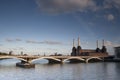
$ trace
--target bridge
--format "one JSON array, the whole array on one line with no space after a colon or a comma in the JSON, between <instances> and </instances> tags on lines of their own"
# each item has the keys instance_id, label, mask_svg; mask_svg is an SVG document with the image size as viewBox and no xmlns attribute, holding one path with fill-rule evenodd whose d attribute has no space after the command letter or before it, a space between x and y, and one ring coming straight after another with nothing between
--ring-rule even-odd
<instances>
[{"instance_id":1,"label":"bridge","mask_svg":"<svg viewBox=\"0 0 120 80\"><path fill-rule=\"evenodd\" d=\"M93 61L98 60L103 61L105 57L109 57L108 56L107 54L100 54L102 55L92 56L37 56L29 55L25 56L19 55L6 55L6 56L4 55L0 55L0 59L18 59L22 61L31 63L35 61L40 59L44 59L48 60L49 63L64 63L65 61L76 62L83 62L87 63L92 60L95 60Z\"/></svg>"}]
</instances>

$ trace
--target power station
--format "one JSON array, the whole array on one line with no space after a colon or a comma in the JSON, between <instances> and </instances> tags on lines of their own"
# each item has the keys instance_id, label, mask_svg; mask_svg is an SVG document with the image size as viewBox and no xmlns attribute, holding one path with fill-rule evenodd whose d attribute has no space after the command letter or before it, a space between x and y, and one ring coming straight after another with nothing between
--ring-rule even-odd
<instances>
[{"instance_id":1,"label":"power station","mask_svg":"<svg viewBox=\"0 0 120 80\"><path fill-rule=\"evenodd\" d=\"M82 49L82 47L80 45L80 38L78 36L78 45L79 46L75 47L74 38L73 41L73 46L71 56L93 56L106 55L104 54L108 55L106 46L104 45L105 41L103 39L102 44L103 42L102 47L102 48L101 50L98 46L98 39L97 42L97 48L95 49Z\"/></svg>"}]
</instances>

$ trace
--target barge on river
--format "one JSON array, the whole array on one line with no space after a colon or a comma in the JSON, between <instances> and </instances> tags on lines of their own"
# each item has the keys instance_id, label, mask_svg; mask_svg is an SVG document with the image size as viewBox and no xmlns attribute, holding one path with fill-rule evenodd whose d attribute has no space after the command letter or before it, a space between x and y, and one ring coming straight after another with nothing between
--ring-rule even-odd
<instances>
[{"instance_id":1,"label":"barge on river","mask_svg":"<svg viewBox=\"0 0 120 80\"><path fill-rule=\"evenodd\" d=\"M18 62L17 64L16 62L16 66L24 68L35 68L35 64L27 63Z\"/></svg>"}]
</instances>

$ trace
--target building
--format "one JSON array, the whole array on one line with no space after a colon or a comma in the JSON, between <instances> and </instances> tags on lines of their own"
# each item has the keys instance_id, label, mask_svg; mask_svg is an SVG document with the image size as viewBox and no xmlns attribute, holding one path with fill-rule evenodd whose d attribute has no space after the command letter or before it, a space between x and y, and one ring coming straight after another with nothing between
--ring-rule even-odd
<instances>
[{"instance_id":1,"label":"building","mask_svg":"<svg viewBox=\"0 0 120 80\"><path fill-rule=\"evenodd\" d=\"M116 58L120 58L120 46L118 47L114 47L115 52L115 56Z\"/></svg>"},{"instance_id":2,"label":"building","mask_svg":"<svg viewBox=\"0 0 120 80\"><path fill-rule=\"evenodd\" d=\"M108 55L106 46L104 44L104 39L103 41L103 45L101 50L98 46L98 40L97 43L97 48L95 49L82 49L82 47L80 45L80 39L78 37L78 44L77 49L74 44L74 38L73 41L73 46L71 56L92 56L105 55L105 54Z\"/></svg>"}]
</instances>

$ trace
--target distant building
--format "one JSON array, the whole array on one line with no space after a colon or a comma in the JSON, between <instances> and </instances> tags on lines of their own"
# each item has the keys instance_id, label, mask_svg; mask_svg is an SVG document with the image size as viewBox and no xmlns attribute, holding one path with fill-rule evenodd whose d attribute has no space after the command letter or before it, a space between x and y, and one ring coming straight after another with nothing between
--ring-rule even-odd
<instances>
[{"instance_id":1,"label":"distant building","mask_svg":"<svg viewBox=\"0 0 120 80\"><path fill-rule=\"evenodd\" d=\"M115 56L116 58L120 58L120 46L118 47L114 47L115 52Z\"/></svg>"},{"instance_id":2,"label":"distant building","mask_svg":"<svg viewBox=\"0 0 120 80\"><path fill-rule=\"evenodd\" d=\"M21 55L23 55L23 51L21 51Z\"/></svg>"},{"instance_id":3,"label":"distant building","mask_svg":"<svg viewBox=\"0 0 120 80\"><path fill-rule=\"evenodd\" d=\"M12 55L13 51L9 51L9 55Z\"/></svg>"},{"instance_id":4,"label":"distant building","mask_svg":"<svg viewBox=\"0 0 120 80\"><path fill-rule=\"evenodd\" d=\"M106 55L104 54L108 55L106 46L104 45L104 41L103 39L103 44L102 49L98 48L98 40L97 43L97 48L95 49L82 49L82 47L80 45L80 39L78 37L78 44L77 49L74 44L74 38L73 41L73 46L71 56L93 56L104 55L102 54Z\"/></svg>"}]
</instances>

